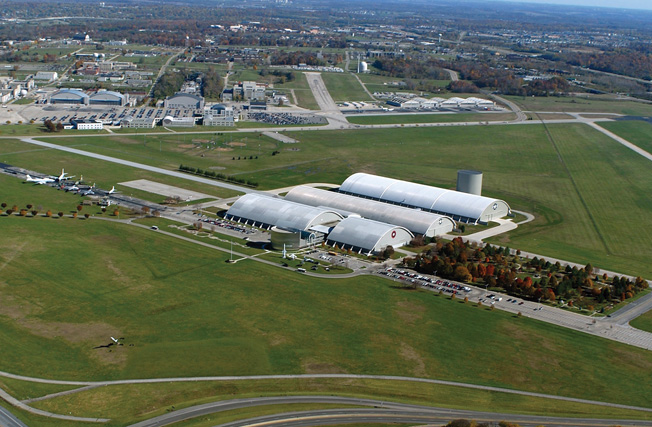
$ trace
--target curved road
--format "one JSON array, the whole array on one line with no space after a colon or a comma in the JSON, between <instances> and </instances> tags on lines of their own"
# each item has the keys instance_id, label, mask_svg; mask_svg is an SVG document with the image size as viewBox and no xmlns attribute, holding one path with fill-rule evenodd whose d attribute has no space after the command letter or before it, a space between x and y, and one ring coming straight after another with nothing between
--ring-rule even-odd
<instances>
[{"instance_id":1,"label":"curved road","mask_svg":"<svg viewBox=\"0 0 652 427\"><path fill-rule=\"evenodd\" d=\"M505 420L518 424L524 427L545 425L547 427L586 427L593 426L605 427L617 425L624 426L648 426L652 424L648 421L583 419L513 415L485 412L463 411L444 409L431 408L427 410L419 411L412 410L364 409L337 409L295 412L257 417L219 425L214 427L248 427L259 426L306 427L333 424L367 423L372 424L387 423L434 424L441 424L457 419L471 419L481 422L499 422Z\"/></svg>"}]
</instances>

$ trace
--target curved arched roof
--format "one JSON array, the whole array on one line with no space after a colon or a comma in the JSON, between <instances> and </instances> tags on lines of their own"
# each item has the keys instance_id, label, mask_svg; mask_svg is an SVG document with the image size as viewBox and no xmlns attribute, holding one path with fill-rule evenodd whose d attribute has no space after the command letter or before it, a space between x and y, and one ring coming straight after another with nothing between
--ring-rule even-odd
<instances>
[{"instance_id":1,"label":"curved arched roof","mask_svg":"<svg viewBox=\"0 0 652 427\"><path fill-rule=\"evenodd\" d=\"M66 99L70 99L74 97L79 98L88 98L88 95L82 91L77 89L65 89L65 88L59 90L50 97L52 98L61 97Z\"/></svg>"},{"instance_id":2,"label":"curved arched roof","mask_svg":"<svg viewBox=\"0 0 652 427\"><path fill-rule=\"evenodd\" d=\"M396 247L402 246L409 242L414 236L410 231L403 227L393 225L356 217L348 217L343 220L336 226L332 230L327 239L332 242L343 245L370 251L379 251L388 245Z\"/></svg>"},{"instance_id":3,"label":"curved arched roof","mask_svg":"<svg viewBox=\"0 0 652 427\"><path fill-rule=\"evenodd\" d=\"M420 234L430 237L447 233L453 230L455 226L454 220L446 216L385 203L369 199L365 199L331 191L327 191L307 186L297 186L287 193L285 200L317 207L324 207L333 209L348 217L350 213L356 213L366 218L373 220L404 227L416 234Z\"/></svg>"},{"instance_id":4,"label":"curved arched roof","mask_svg":"<svg viewBox=\"0 0 652 427\"><path fill-rule=\"evenodd\" d=\"M509 205L501 200L445 189L362 173L356 173L345 180L340 188L341 192L357 195L396 204L418 208L443 214L459 219L485 222L508 215L510 211Z\"/></svg>"},{"instance_id":5,"label":"curved arched roof","mask_svg":"<svg viewBox=\"0 0 652 427\"><path fill-rule=\"evenodd\" d=\"M250 193L239 198L226 213L227 218L234 217L274 226L291 230L299 230L304 231L315 225L327 224L339 221L343 219L342 215L336 212L304 205L269 196L260 194Z\"/></svg>"},{"instance_id":6,"label":"curved arched roof","mask_svg":"<svg viewBox=\"0 0 652 427\"><path fill-rule=\"evenodd\" d=\"M115 98L122 99L126 96L116 91L111 91L105 90L107 91L99 91L91 95L90 94L90 98L96 98L100 97Z\"/></svg>"}]
</instances>

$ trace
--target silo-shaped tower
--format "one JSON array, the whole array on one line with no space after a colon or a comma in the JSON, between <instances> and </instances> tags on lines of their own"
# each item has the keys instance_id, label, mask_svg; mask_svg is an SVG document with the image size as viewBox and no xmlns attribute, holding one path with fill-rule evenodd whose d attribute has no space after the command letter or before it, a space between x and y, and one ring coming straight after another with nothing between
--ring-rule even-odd
<instances>
[{"instance_id":1,"label":"silo-shaped tower","mask_svg":"<svg viewBox=\"0 0 652 427\"><path fill-rule=\"evenodd\" d=\"M482 187L482 179L483 175L482 172L471 170L459 170L457 177L457 183L456 190L460 192L477 195L481 195Z\"/></svg>"}]
</instances>

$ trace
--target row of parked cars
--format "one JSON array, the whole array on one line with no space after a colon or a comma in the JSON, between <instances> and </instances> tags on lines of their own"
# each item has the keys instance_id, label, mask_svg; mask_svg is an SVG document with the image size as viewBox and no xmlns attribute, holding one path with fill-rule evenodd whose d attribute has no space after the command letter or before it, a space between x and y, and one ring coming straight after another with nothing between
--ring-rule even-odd
<instances>
[{"instance_id":1,"label":"row of parked cars","mask_svg":"<svg viewBox=\"0 0 652 427\"><path fill-rule=\"evenodd\" d=\"M403 270L388 267L387 269L378 271L380 274L417 285L426 288L435 289L454 294L462 292L467 293L471 291L470 287L451 282L444 280L421 275Z\"/></svg>"},{"instance_id":2,"label":"row of parked cars","mask_svg":"<svg viewBox=\"0 0 652 427\"><path fill-rule=\"evenodd\" d=\"M221 227L226 229L235 231L247 234L252 234L254 231L241 226L226 221L208 218L204 218L201 222L207 223Z\"/></svg>"}]
</instances>

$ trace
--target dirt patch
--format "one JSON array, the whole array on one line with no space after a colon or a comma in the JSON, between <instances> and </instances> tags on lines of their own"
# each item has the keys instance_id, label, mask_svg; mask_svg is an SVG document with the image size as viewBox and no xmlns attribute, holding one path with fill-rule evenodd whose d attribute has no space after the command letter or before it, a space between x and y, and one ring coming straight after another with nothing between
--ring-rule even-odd
<instances>
[{"instance_id":1,"label":"dirt patch","mask_svg":"<svg viewBox=\"0 0 652 427\"><path fill-rule=\"evenodd\" d=\"M233 151L233 148L232 148L219 147L214 149L217 151L224 152Z\"/></svg>"},{"instance_id":2,"label":"dirt patch","mask_svg":"<svg viewBox=\"0 0 652 427\"><path fill-rule=\"evenodd\" d=\"M406 343L402 342L399 352L400 356L407 361L413 364L413 372L414 376L419 377L425 377L427 376L425 363L417 351Z\"/></svg>"},{"instance_id":3,"label":"dirt patch","mask_svg":"<svg viewBox=\"0 0 652 427\"><path fill-rule=\"evenodd\" d=\"M180 144L176 147L186 149L194 148L196 146L192 144Z\"/></svg>"},{"instance_id":4,"label":"dirt patch","mask_svg":"<svg viewBox=\"0 0 652 427\"><path fill-rule=\"evenodd\" d=\"M11 262L18 256L23 252L23 248L27 245L27 242L21 242L23 243L17 246L13 246L13 250L10 252L5 252L3 255L4 259L0 257L0 272Z\"/></svg>"},{"instance_id":5,"label":"dirt patch","mask_svg":"<svg viewBox=\"0 0 652 427\"><path fill-rule=\"evenodd\" d=\"M114 346L107 348L95 349L93 353L91 354L93 358L99 362L104 365L112 365L123 366L126 364L128 355L127 354L127 349L123 346Z\"/></svg>"},{"instance_id":6,"label":"dirt patch","mask_svg":"<svg viewBox=\"0 0 652 427\"><path fill-rule=\"evenodd\" d=\"M194 139L191 141L199 143L208 143L212 141L205 139Z\"/></svg>"},{"instance_id":7,"label":"dirt patch","mask_svg":"<svg viewBox=\"0 0 652 427\"><path fill-rule=\"evenodd\" d=\"M415 302L407 301L399 301L396 306L394 313L405 322L409 324L413 324L422 318L423 314L426 310L425 306L421 304Z\"/></svg>"},{"instance_id":8,"label":"dirt patch","mask_svg":"<svg viewBox=\"0 0 652 427\"><path fill-rule=\"evenodd\" d=\"M230 142L226 144L233 147L243 147L247 145L246 143L240 142Z\"/></svg>"},{"instance_id":9,"label":"dirt patch","mask_svg":"<svg viewBox=\"0 0 652 427\"><path fill-rule=\"evenodd\" d=\"M332 364L327 363L311 362L304 362L302 365L303 371L307 374L328 374L345 373L347 372L338 367Z\"/></svg>"},{"instance_id":10,"label":"dirt patch","mask_svg":"<svg viewBox=\"0 0 652 427\"><path fill-rule=\"evenodd\" d=\"M223 170L227 168L220 166L212 166L207 169L214 170Z\"/></svg>"}]
</instances>

